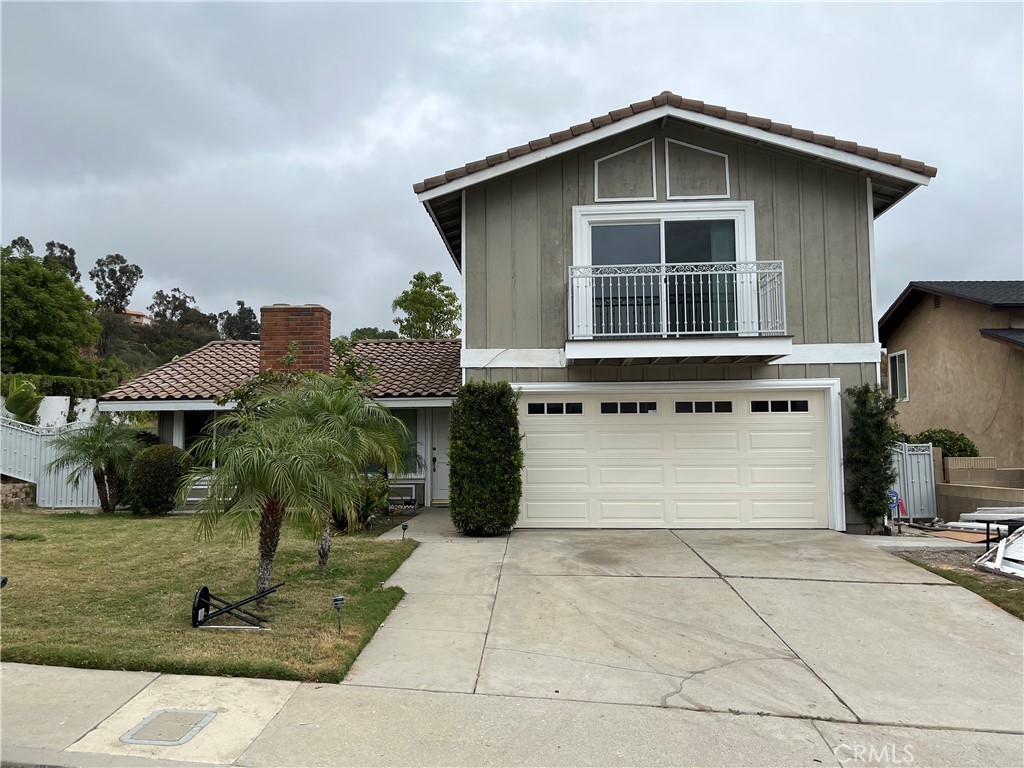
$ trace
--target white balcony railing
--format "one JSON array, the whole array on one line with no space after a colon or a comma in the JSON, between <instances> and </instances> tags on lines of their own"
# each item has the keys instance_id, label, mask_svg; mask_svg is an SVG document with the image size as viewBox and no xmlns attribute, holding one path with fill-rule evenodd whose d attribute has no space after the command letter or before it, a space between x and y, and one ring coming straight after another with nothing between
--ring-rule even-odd
<instances>
[{"instance_id":1,"label":"white balcony railing","mask_svg":"<svg viewBox=\"0 0 1024 768\"><path fill-rule=\"evenodd\" d=\"M569 340L631 337L674 338L693 336L781 336L786 334L783 263L779 261L600 266L572 266L569 277Z\"/></svg>"}]
</instances>

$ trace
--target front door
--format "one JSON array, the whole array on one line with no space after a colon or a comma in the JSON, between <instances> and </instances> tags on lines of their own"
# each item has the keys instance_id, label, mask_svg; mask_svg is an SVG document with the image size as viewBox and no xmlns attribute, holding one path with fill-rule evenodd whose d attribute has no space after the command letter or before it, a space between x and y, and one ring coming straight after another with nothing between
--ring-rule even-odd
<instances>
[{"instance_id":1,"label":"front door","mask_svg":"<svg viewBox=\"0 0 1024 768\"><path fill-rule=\"evenodd\" d=\"M447 504L449 499L449 439L448 441L450 411L438 409L433 411L432 443L431 456L432 490L433 504Z\"/></svg>"}]
</instances>

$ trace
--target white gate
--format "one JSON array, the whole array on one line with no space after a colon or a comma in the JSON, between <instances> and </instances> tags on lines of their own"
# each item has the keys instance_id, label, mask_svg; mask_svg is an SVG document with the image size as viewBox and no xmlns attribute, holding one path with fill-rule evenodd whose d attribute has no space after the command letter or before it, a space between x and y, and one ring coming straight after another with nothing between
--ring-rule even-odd
<instances>
[{"instance_id":1,"label":"white gate","mask_svg":"<svg viewBox=\"0 0 1024 768\"><path fill-rule=\"evenodd\" d=\"M68 479L72 469L50 472L45 467L57 456L52 444L52 438L65 430L85 428L86 423L77 423L62 427L38 427L24 424L12 419L0 418L0 474L36 484L36 505L46 508L93 508L101 506L94 480L90 472L86 472L77 487L73 486Z\"/></svg>"},{"instance_id":2,"label":"white gate","mask_svg":"<svg viewBox=\"0 0 1024 768\"><path fill-rule=\"evenodd\" d=\"M936 517L936 488L931 444L910 444L898 442L893 444L891 449L897 472L897 479L893 489L898 493L903 502L906 513L904 519L926 518L930 520ZM901 510L895 510L892 515L895 520L901 518Z\"/></svg>"}]
</instances>

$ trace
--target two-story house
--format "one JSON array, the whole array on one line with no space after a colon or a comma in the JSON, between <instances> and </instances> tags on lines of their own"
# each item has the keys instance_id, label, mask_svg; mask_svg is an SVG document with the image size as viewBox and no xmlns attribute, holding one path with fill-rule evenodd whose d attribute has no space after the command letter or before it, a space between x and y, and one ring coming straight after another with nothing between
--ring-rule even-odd
<instances>
[{"instance_id":1,"label":"two-story house","mask_svg":"<svg viewBox=\"0 0 1024 768\"><path fill-rule=\"evenodd\" d=\"M878 381L879 353L875 314L873 220L937 173L916 160L665 93L420 182L414 188L464 279L465 325L461 362L466 379L507 380L520 389L525 458L521 527L831 528L839 531L862 524L843 499L843 389Z\"/></svg>"}]
</instances>

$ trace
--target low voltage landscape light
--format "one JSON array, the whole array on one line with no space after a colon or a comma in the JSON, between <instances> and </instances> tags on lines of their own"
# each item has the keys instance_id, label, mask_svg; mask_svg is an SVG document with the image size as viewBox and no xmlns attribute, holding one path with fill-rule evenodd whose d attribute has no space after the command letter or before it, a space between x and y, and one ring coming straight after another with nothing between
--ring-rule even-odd
<instances>
[{"instance_id":1,"label":"low voltage landscape light","mask_svg":"<svg viewBox=\"0 0 1024 768\"><path fill-rule=\"evenodd\" d=\"M342 620L341 616L342 612L342 608L345 602L345 597L342 595L335 595L332 599L333 608L338 612L338 630L340 636L342 633Z\"/></svg>"},{"instance_id":2,"label":"low voltage landscape light","mask_svg":"<svg viewBox=\"0 0 1024 768\"><path fill-rule=\"evenodd\" d=\"M401 524L402 532L403 530L402 538L404 541L406 532L408 529L408 523L404 522Z\"/></svg>"}]
</instances>

